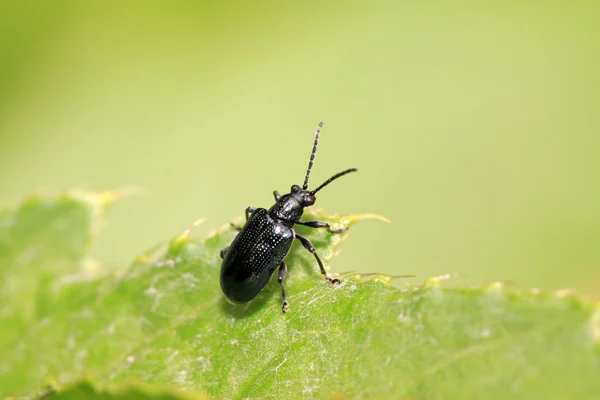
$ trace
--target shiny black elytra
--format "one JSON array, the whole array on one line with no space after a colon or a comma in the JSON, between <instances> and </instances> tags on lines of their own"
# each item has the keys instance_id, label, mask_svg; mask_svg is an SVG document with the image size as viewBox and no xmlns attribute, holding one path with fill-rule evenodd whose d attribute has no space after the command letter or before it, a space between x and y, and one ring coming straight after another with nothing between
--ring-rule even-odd
<instances>
[{"instance_id":1,"label":"shiny black elytra","mask_svg":"<svg viewBox=\"0 0 600 400\"><path fill-rule=\"evenodd\" d=\"M233 226L240 231L231 244L219 253L223 259L220 276L221 287L226 297L234 303L245 303L251 300L266 286L275 270L279 265L278 280L282 289L282 311L286 312L288 305L283 281L287 273L287 267L284 260L290 249L294 239L298 239L306 249L314 255L322 273L327 281L336 285L339 281L328 276L322 262L309 239L297 234L293 225L298 224L314 228L327 228L330 233L339 233L341 229L333 230L328 223L315 220L300 222L305 207L311 206L316 202L315 194L334 180L357 169L351 168L334 175L314 190L307 190L309 177L316 152L320 133L323 125L321 121L317 129L305 179L302 188L297 185L291 186L291 192L282 196L276 190L273 192L276 202L270 209L247 207L246 212L246 224L242 227Z\"/></svg>"}]
</instances>

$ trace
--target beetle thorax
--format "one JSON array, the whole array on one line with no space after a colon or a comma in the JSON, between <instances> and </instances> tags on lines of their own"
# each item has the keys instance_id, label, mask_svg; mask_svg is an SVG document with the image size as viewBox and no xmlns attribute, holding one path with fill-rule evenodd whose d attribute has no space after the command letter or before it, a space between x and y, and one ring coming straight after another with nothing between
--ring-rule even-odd
<instances>
[{"instance_id":1,"label":"beetle thorax","mask_svg":"<svg viewBox=\"0 0 600 400\"><path fill-rule=\"evenodd\" d=\"M274 205L270 208L268 212L271 217L280 220L284 222L288 222L292 224L298 221L302 215L305 207L313 205L315 201L314 195L310 192L301 188L296 185L292 186L291 192L280 197Z\"/></svg>"}]
</instances>

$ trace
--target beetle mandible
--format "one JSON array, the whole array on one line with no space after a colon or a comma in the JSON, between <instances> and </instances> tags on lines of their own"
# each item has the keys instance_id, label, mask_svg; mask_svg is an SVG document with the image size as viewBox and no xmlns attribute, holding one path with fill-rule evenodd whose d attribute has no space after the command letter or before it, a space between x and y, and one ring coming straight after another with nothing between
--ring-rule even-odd
<instances>
[{"instance_id":1,"label":"beetle mandible","mask_svg":"<svg viewBox=\"0 0 600 400\"><path fill-rule=\"evenodd\" d=\"M276 202L270 209L247 207L246 212L246 224L242 227L235 227L240 231L231 244L219 252L223 259L220 275L221 288L228 299L235 303L245 303L253 299L266 285L277 267L279 267L277 278L282 290L282 311L286 312L289 304L287 300L283 281L287 273L287 267L284 260L290 249L294 239L298 239L305 248L313 254L325 279L334 285L340 281L328 276L322 262L309 239L296 233L293 226L297 224L313 228L327 228L330 233L340 233L342 229L333 230L327 222L313 220L300 222L305 207L311 206L316 202L315 194L333 181L349 173L359 171L355 168L350 168L334 175L314 190L308 190L308 183L323 123L320 122L315 134L313 147L310 157L308 167L302 189L297 185L292 185L290 193L281 196L277 190L273 192Z\"/></svg>"}]
</instances>

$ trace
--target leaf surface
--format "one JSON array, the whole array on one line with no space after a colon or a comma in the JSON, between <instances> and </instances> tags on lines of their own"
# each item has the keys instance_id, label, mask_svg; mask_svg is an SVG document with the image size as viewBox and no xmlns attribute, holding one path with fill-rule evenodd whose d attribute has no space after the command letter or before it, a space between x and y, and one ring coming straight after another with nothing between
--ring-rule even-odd
<instances>
[{"instance_id":1,"label":"leaf surface","mask_svg":"<svg viewBox=\"0 0 600 400\"><path fill-rule=\"evenodd\" d=\"M71 192L59 197L40 197L0 214L0 259L1 267L0 396L30 396L43 392L47 384L58 388L54 398L67 398L84 390L88 399L108 393L79 382L84 378L98 388L121 386L114 398L161 398L156 393L140 392L129 382L141 381L153 388L183 391L201 399L200 391L218 399L273 398L327 398L337 395L349 398L595 398L600 391L600 316L598 305L568 294L507 291L499 284L473 289L445 289L440 278L431 278L418 287L383 276L341 275L342 284L334 286L323 280L313 256L296 243L286 260L289 270L286 285L290 307L288 313L282 314L280 287L274 278L254 301L244 305L231 305L224 299L219 285L220 249L229 244L236 233L228 224L198 243L185 234L173 239L161 255L154 258L142 255L119 276L88 259L87 250L107 198L100 194ZM324 263L343 271L333 260L340 244L357 221L373 216L329 216L318 210L305 219L318 219L351 229L335 236L322 229L297 228L299 232L311 239Z\"/></svg>"}]
</instances>

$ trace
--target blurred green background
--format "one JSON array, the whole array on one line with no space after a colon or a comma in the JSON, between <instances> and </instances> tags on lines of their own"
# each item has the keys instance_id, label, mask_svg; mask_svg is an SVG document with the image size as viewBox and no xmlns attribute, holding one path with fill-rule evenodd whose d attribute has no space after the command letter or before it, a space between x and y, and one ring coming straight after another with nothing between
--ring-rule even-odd
<instances>
[{"instance_id":1,"label":"blurred green background","mask_svg":"<svg viewBox=\"0 0 600 400\"><path fill-rule=\"evenodd\" d=\"M109 212L109 221L93 253L110 265L124 265L136 254L181 232L199 216L209 220L194 233L197 237L243 213L247 205L270 207L274 188L282 191L302 182L316 124L323 119L325 125L312 177L313 186L346 167L359 167L361 171L335 183L319 194L316 205L338 213L378 212L394 220L391 225L372 220L356 226L333 269L417 275L419 281L436 274L457 273L454 284L473 285L498 280L514 282L518 287L575 288L590 295L600 294L600 191L599 187L600 15L596 2L501 1L470 3L446 2L377 2L320 1L202 2L189 1L99 2L67 1L45 2L1 1L0 12L0 203L6 207L31 192L79 187L103 191L130 185L143 187L142 194L119 201Z\"/></svg>"}]
</instances>

